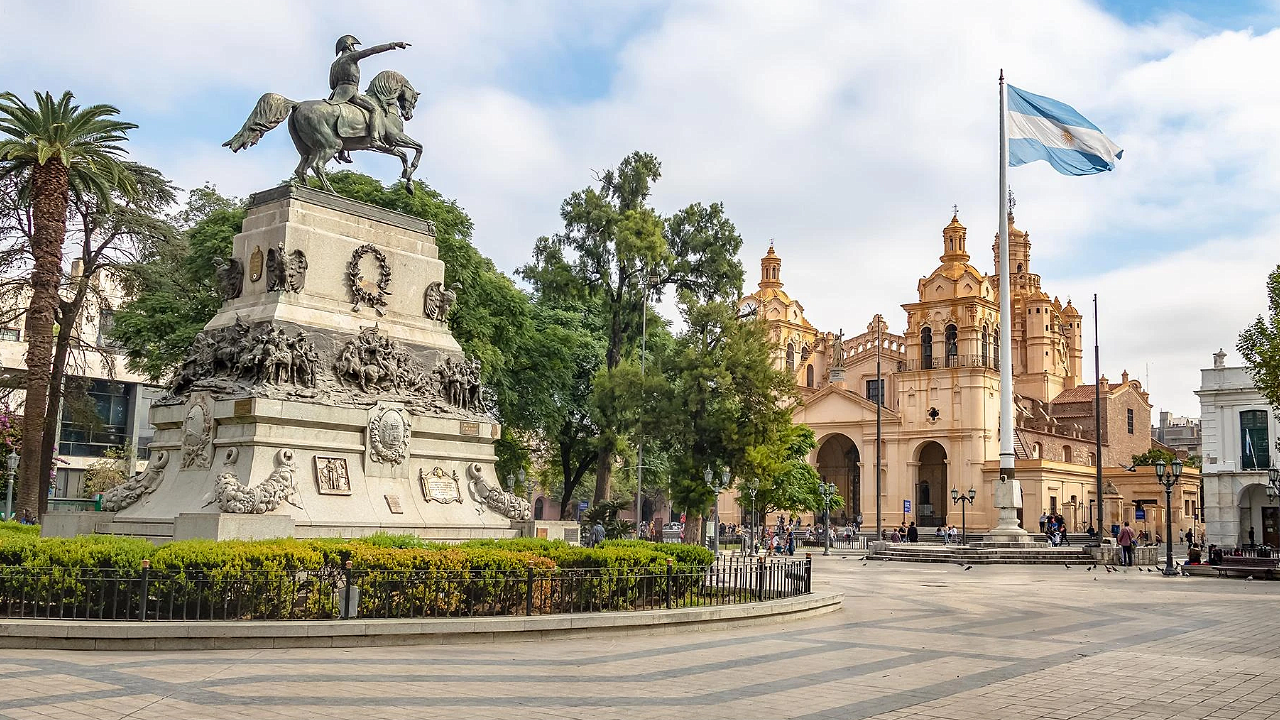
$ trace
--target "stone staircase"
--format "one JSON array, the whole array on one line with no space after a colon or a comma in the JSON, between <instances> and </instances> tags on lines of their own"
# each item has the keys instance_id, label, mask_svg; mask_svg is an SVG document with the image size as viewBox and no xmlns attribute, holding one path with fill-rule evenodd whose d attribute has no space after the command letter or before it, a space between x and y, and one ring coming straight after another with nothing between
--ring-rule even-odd
<instances>
[{"instance_id":1,"label":"stone staircase","mask_svg":"<svg viewBox=\"0 0 1280 720\"><path fill-rule=\"evenodd\" d=\"M1080 547L1009 547L987 548L968 546L898 543L875 543L867 558L873 560L930 563L951 563L963 565L1016 564L1025 565L1079 565L1092 564L1096 561L1087 549Z\"/></svg>"}]
</instances>

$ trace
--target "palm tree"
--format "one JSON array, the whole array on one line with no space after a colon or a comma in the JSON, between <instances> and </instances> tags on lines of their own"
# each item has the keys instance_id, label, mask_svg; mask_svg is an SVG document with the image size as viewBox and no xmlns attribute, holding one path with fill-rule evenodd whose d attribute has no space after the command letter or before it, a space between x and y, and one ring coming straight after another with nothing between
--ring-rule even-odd
<instances>
[{"instance_id":1,"label":"palm tree","mask_svg":"<svg viewBox=\"0 0 1280 720\"><path fill-rule=\"evenodd\" d=\"M24 325L27 339L25 394L23 421L23 461L18 507L38 517L46 509L51 470L40 463L41 448L53 439L44 437L52 362L55 318L59 304L62 252L67 229L68 206L72 195L95 196L108 203L114 191L126 189L132 179L125 166L123 147L119 145L136 125L112 119L120 112L111 105L94 105L83 109L73 103L74 96L67 91L56 101L50 93L36 93L34 107L28 105L11 92L0 93L0 178L17 177L24 182L24 198L31 206L32 222L30 283L32 292Z\"/></svg>"}]
</instances>

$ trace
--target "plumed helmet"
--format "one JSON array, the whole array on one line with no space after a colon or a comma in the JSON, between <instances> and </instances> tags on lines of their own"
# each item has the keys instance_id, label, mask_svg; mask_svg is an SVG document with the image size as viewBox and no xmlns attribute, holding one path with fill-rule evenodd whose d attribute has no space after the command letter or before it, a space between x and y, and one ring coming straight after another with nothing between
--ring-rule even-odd
<instances>
[{"instance_id":1,"label":"plumed helmet","mask_svg":"<svg viewBox=\"0 0 1280 720\"><path fill-rule=\"evenodd\" d=\"M335 55L339 54L361 43L355 36L349 34L341 37L338 40L335 47Z\"/></svg>"}]
</instances>

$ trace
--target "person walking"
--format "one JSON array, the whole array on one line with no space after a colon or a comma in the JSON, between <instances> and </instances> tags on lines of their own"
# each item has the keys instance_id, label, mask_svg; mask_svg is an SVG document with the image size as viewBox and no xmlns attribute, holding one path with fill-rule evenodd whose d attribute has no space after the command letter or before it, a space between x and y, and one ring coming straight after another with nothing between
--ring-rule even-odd
<instances>
[{"instance_id":1,"label":"person walking","mask_svg":"<svg viewBox=\"0 0 1280 720\"><path fill-rule=\"evenodd\" d=\"M1136 536L1133 530L1129 525L1128 521L1125 520L1117 538L1117 542L1121 548L1122 552L1122 560L1121 565L1126 566L1133 566L1134 562L1134 545L1136 541Z\"/></svg>"},{"instance_id":2,"label":"person walking","mask_svg":"<svg viewBox=\"0 0 1280 720\"><path fill-rule=\"evenodd\" d=\"M1191 529L1187 529L1184 536L1186 543L1189 547L1193 544L1194 540L1194 536Z\"/></svg>"},{"instance_id":3,"label":"person walking","mask_svg":"<svg viewBox=\"0 0 1280 720\"><path fill-rule=\"evenodd\" d=\"M1250 526L1248 533L1248 537L1249 545L1254 547L1255 543L1255 530L1254 526Z\"/></svg>"},{"instance_id":4,"label":"person walking","mask_svg":"<svg viewBox=\"0 0 1280 720\"><path fill-rule=\"evenodd\" d=\"M1046 528L1048 519L1049 519L1047 513L1043 512L1039 519L1039 526L1041 533L1046 532Z\"/></svg>"}]
</instances>

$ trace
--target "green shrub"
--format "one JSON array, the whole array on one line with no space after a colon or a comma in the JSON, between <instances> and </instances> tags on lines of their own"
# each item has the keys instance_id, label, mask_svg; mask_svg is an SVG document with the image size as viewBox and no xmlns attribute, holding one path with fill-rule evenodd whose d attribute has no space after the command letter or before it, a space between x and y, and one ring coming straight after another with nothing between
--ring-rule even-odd
<instances>
[{"instance_id":1,"label":"green shrub","mask_svg":"<svg viewBox=\"0 0 1280 720\"><path fill-rule=\"evenodd\" d=\"M666 592L668 559L675 560L674 593L687 593L701 582L702 570L714 560L708 550L696 546L612 540L592 549L544 539L475 540L456 545L433 543L411 535L378 534L356 539L233 541L190 540L173 542L157 547L143 539L100 535L71 538L40 538L26 526L0 524L0 603L39 594L59 602L58 615L63 605L86 617L116 616L122 609L136 614L142 561L149 560L148 605L152 617L225 618L324 618L336 615L338 594L346 582L345 562L351 562L355 580L361 589L361 614L400 617L522 614L531 588L536 612L591 609L629 609Z\"/></svg>"}]
</instances>

